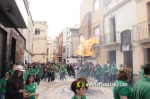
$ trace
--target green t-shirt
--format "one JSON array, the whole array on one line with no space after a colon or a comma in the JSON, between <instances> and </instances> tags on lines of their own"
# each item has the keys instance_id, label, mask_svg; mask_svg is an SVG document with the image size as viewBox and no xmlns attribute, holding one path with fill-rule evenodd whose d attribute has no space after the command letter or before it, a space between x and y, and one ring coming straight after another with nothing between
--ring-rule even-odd
<instances>
[{"instance_id":1,"label":"green t-shirt","mask_svg":"<svg viewBox=\"0 0 150 99\"><path fill-rule=\"evenodd\" d=\"M104 66L103 70L103 74L108 75L108 72L109 70L107 66Z\"/></svg>"},{"instance_id":2,"label":"green t-shirt","mask_svg":"<svg viewBox=\"0 0 150 99\"><path fill-rule=\"evenodd\" d=\"M28 70L29 74L35 75L35 70L34 69L30 69Z\"/></svg>"},{"instance_id":3,"label":"green t-shirt","mask_svg":"<svg viewBox=\"0 0 150 99\"><path fill-rule=\"evenodd\" d=\"M6 93L6 84L7 80L6 82L5 78L2 78L0 81L1 86L0 90L2 93Z\"/></svg>"},{"instance_id":4,"label":"green t-shirt","mask_svg":"<svg viewBox=\"0 0 150 99\"><path fill-rule=\"evenodd\" d=\"M145 76L143 76L139 81L135 83L133 91L133 97L131 98L136 99L150 99L150 78L149 78Z\"/></svg>"},{"instance_id":5,"label":"green t-shirt","mask_svg":"<svg viewBox=\"0 0 150 99\"><path fill-rule=\"evenodd\" d=\"M23 77L24 81L26 81L29 73L27 70L24 72L23 73Z\"/></svg>"},{"instance_id":6,"label":"green t-shirt","mask_svg":"<svg viewBox=\"0 0 150 99\"><path fill-rule=\"evenodd\" d=\"M42 66L38 66L37 69L38 67L40 77L41 79L42 73Z\"/></svg>"},{"instance_id":7,"label":"green t-shirt","mask_svg":"<svg viewBox=\"0 0 150 99\"><path fill-rule=\"evenodd\" d=\"M14 74L14 70L10 69L9 72L10 72L10 76L12 76Z\"/></svg>"},{"instance_id":8,"label":"green t-shirt","mask_svg":"<svg viewBox=\"0 0 150 99\"><path fill-rule=\"evenodd\" d=\"M36 92L36 85L37 84L33 83L30 85L26 85L25 83L24 88L25 90L29 90L27 91L31 94ZM35 96L30 96L32 97L26 98L29 99L35 99Z\"/></svg>"},{"instance_id":9,"label":"green t-shirt","mask_svg":"<svg viewBox=\"0 0 150 99\"><path fill-rule=\"evenodd\" d=\"M71 99L78 99L75 94ZM86 99L86 97L84 96L82 96L81 99Z\"/></svg>"},{"instance_id":10,"label":"green t-shirt","mask_svg":"<svg viewBox=\"0 0 150 99\"><path fill-rule=\"evenodd\" d=\"M96 74L100 74L102 71L102 67L98 66L96 68Z\"/></svg>"},{"instance_id":11,"label":"green t-shirt","mask_svg":"<svg viewBox=\"0 0 150 99\"><path fill-rule=\"evenodd\" d=\"M111 70L112 74L116 74L118 70L117 69L116 67L112 67Z\"/></svg>"},{"instance_id":12,"label":"green t-shirt","mask_svg":"<svg viewBox=\"0 0 150 99\"><path fill-rule=\"evenodd\" d=\"M127 99L132 99L132 91L133 93L132 89L128 84L128 83L122 80L116 80L115 84L114 82L115 85L113 85L113 95L114 99L120 99L120 96L127 96ZM136 99L135 97L134 99Z\"/></svg>"},{"instance_id":13,"label":"green t-shirt","mask_svg":"<svg viewBox=\"0 0 150 99\"><path fill-rule=\"evenodd\" d=\"M141 69L140 74L141 77L145 76L144 75L144 71L145 70Z\"/></svg>"}]
</instances>

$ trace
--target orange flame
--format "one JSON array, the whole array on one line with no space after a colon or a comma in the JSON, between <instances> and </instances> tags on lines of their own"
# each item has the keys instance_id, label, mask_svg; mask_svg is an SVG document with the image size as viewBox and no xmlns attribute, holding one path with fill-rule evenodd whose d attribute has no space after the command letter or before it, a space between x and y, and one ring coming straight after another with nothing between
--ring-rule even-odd
<instances>
[{"instance_id":1,"label":"orange flame","mask_svg":"<svg viewBox=\"0 0 150 99\"><path fill-rule=\"evenodd\" d=\"M77 51L76 51L75 55L86 56L92 56L93 54L92 49L92 45L98 43L98 39L95 37L93 37L88 40L83 39L79 46L78 47Z\"/></svg>"}]
</instances>

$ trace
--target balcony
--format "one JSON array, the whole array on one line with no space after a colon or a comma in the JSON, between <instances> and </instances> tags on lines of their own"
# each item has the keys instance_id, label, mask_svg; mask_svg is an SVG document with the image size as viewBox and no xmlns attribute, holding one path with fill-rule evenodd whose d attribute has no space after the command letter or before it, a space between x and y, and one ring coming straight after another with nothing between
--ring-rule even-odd
<instances>
[{"instance_id":1,"label":"balcony","mask_svg":"<svg viewBox=\"0 0 150 99\"><path fill-rule=\"evenodd\" d=\"M108 32L110 33L106 33L104 36L104 45L102 46L107 47L120 45L121 42L120 37L120 33L119 32L113 33L115 32Z\"/></svg>"},{"instance_id":2,"label":"balcony","mask_svg":"<svg viewBox=\"0 0 150 99\"><path fill-rule=\"evenodd\" d=\"M141 43L145 43L150 42L150 20L149 20L142 22L135 25L134 25L132 30L133 30L132 38L133 42L139 43L143 44Z\"/></svg>"}]
</instances>

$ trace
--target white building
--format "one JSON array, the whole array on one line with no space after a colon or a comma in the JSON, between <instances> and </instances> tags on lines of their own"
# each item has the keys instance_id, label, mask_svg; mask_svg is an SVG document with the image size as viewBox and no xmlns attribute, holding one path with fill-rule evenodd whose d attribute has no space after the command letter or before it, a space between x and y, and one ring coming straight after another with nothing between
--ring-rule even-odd
<instances>
[{"instance_id":1,"label":"white building","mask_svg":"<svg viewBox=\"0 0 150 99\"><path fill-rule=\"evenodd\" d=\"M24 30L23 34L26 39L26 46L24 52L24 64L26 60L27 63L32 63L32 59L33 49L33 40L34 30L33 25L34 25L31 14L29 11L28 25L28 29L24 29Z\"/></svg>"},{"instance_id":2,"label":"white building","mask_svg":"<svg viewBox=\"0 0 150 99\"><path fill-rule=\"evenodd\" d=\"M71 63L76 63L77 61L77 59L72 57L74 56L76 50L77 50L79 43L79 29L78 31L79 26L75 25L74 28L67 28L66 26L66 28L62 30L63 36L63 43L62 58L62 62L64 63L68 63L66 64Z\"/></svg>"},{"instance_id":3,"label":"white building","mask_svg":"<svg viewBox=\"0 0 150 99\"><path fill-rule=\"evenodd\" d=\"M115 62L117 67L121 66L119 65L121 64L125 64L132 67L137 63L135 61L133 65L133 63L134 59L131 57L138 53L133 53L135 52L133 48L131 48L131 35L132 25L136 24L137 22L136 8L136 4L135 0L105 0L104 5L105 3L104 14L104 24L105 42L105 46L104 44L106 55L106 60L110 62L111 63Z\"/></svg>"}]
</instances>

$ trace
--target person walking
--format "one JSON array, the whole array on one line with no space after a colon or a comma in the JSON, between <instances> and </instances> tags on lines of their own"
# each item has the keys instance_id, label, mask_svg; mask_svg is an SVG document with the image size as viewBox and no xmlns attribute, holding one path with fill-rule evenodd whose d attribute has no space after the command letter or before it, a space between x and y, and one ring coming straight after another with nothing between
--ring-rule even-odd
<instances>
[{"instance_id":1,"label":"person walking","mask_svg":"<svg viewBox=\"0 0 150 99\"><path fill-rule=\"evenodd\" d=\"M5 99L6 87L6 83L9 77L9 72L6 72L5 75L5 77L0 80L0 99Z\"/></svg>"},{"instance_id":2,"label":"person walking","mask_svg":"<svg viewBox=\"0 0 150 99\"><path fill-rule=\"evenodd\" d=\"M22 76L23 72L24 71L26 71L22 68L24 67L20 65L16 65L18 66L15 66L14 70L15 70L14 74L11 76L13 77L11 77L7 80L6 89L5 99L12 99L13 96L13 99L23 99L23 93L25 93L25 90L23 90L24 83L23 80L23 74Z\"/></svg>"},{"instance_id":3,"label":"person walking","mask_svg":"<svg viewBox=\"0 0 150 99\"><path fill-rule=\"evenodd\" d=\"M36 83L34 83L34 75L28 75L26 82L24 86L24 88L28 93L28 95L25 95L24 98L27 99L36 99L37 96L38 98L39 94L40 93L36 93Z\"/></svg>"}]
</instances>

